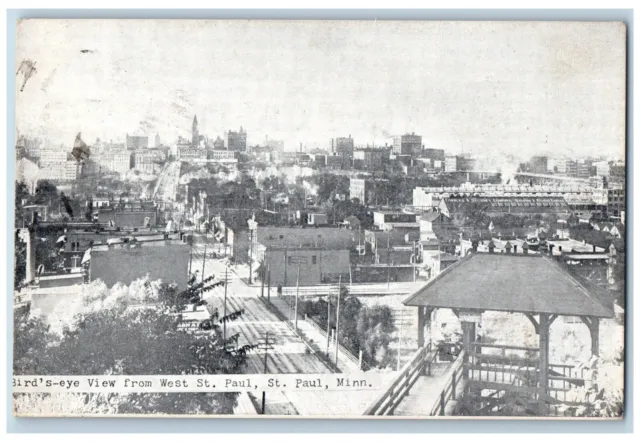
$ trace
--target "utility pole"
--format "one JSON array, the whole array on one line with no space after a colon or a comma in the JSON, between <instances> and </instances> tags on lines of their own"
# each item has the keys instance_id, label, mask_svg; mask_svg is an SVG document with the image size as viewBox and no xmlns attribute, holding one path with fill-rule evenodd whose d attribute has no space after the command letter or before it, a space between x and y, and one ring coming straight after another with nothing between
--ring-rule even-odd
<instances>
[{"instance_id":1,"label":"utility pole","mask_svg":"<svg viewBox=\"0 0 640 442\"><path fill-rule=\"evenodd\" d=\"M326 354L327 352L327 356L329 359L330 342L330 314L331 298L331 294L329 293L327 297L327 325L326 329L327 335L327 349Z\"/></svg>"},{"instance_id":2,"label":"utility pole","mask_svg":"<svg viewBox=\"0 0 640 442\"><path fill-rule=\"evenodd\" d=\"M192 267L193 246L193 236L191 242L190 247L189 266L189 278L191 277Z\"/></svg>"},{"instance_id":3,"label":"utility pole","mask_svg":"<svg viewBox=\"0 0 640 442\"><path fill-rule=\"evenodd\" d=\"M300 265L298 265L297 279L296 294L295 299L294 320L294 328L296 332L298 329L297 325L298 321L298 307L299 287L300 269Z\"/></svg>"},{"instance_id":4,"label":"utility pole","mask_svg":"<svg viewBox=\"0 0 640 442\"><path fill-rule=\"evenodd\" d=\"M336 317L336 340L335 359L335 363L336 367L338 366L339 346L339 332L340 312L340 308L341 286L341 276L340 274L339 279L337 308Z\"/></svg>"},{"instance_id":5,"label":"utility pole","mask_svg":"<svg viewBox=\"0 0 640 442\"><path fill-rule=\"evenodd\" d=\"M253 250L253 229L249 230L250 243L249 264L249 271L248 284L251 285L252 283L252 270Z\"/></svg>"},{"instance_id":6,"label":"utility pole","mask_svg":"<svg viewBox=\"0 0 640 442\"><path fill-rule=\"evenodd\" d=\"M225 286L224 295L223 317L226 317L227 307L227 291L228 271L228 267L226 267L225 269L225 273L224 288ZM226 345L226 319L223 323L223 340L225 343L225 347Z\"/></svg>"},{"instance_id":7,"label":"utility pole","mask_svg":"<svg viewBox=\"0 0 640 442\"><path fill-rule=\"evenodd\" d=\"M388 268L387 274L388 290L390 287L390 235L388 231L387 234L387 240L388 238L387 245L387 270Z\"/></svg>"},{"instance_id":8,"label":"utility pole","mask_svg":"<svg viewBox=\"0 0 640 442\"><path fill-rule=\"evenodd\" d=\"M270 303L270 286L271 288L270 279L270 266L268 262L267 267L267 287L268 285L267 294L268 300Z\"/></svg>"},{"instance_id":9,"label":"utility pole","mask_svg":"<svg viewBox=\"0 0 640 442\"><path fill-rule=\"evenodd\" d=\"M265 282L266 274L266 269L265 264L263 259L261 275L261 296L263 299L264 295ZM266 253L265 255L265 261L266 259Z\"/></svg>"},{"instance_id":10,"label":"utility pole","mask_svg":"<svg viewBox=\"0 0 640 442\"><path fill-rule=\"evenodd\" d=\"M413 246L414 254L413 252L414 257L412 271L413 269L413 281L415 284L416 280L416 275L417 265L416 267L418 257L417 252L417 244L415 240L414 242L414 248Z\"/></svg>"},{"instance_id":11,"label":"utility pole","mask_svg":"<svg viewBox=\"0 0 640 442\"><path fill-rule=\"evenodd\" d=\"M268 348L269 344L269 334L270 333L266 332L265 341L265 346L264 367L264 374L267 374ZM261 408L263 416L265 413L266 393L264 390L262 393L262 406Z\"/></svg>"},{"instance_id":12,"label":"utility pole","mask_svg":"<svg viewBox=\"0 0 640 442\"><path fill-rule=\"evenodd\" d=\"M205 271L206 255L207 251L206 236L205 239L205 244L203 256L202 273L202 281L204 281L205 277Z\"/></svg>"}]
</instances>

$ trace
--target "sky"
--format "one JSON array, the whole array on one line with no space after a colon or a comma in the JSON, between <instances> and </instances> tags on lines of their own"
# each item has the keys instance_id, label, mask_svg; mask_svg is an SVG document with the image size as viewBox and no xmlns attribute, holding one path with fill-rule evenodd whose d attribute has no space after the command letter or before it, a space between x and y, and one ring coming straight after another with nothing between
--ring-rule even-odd
<instances>
[{"instance_id":1,"label":"sky","mask_svg":"<svg viewBox=\"0 0 640 442\"><path fill-rule=\"evenodd\" d=\"M243 126L252 145L266 138L284 140L287 151L302 145L327 147L332 137L352 135L357 145L392 143L392 136L413 132L422 135L424 146L491 157L511 156L525 159L533 155L623 157L625 132L625 28L619 23L501 22L332 21L62 20L23 20L18 27L17 66L24 60L34 61L36 70L19 91L25 76L18 72L16 93L18 133L50 139L53 143L71 145L78 131L90 146L98 138L124 141L125 133L154 136L158 132L164 144L174 142L178 135L190 137L193 117L197 113L201 133L212 138Z\"/></svg>"}]
</instances>

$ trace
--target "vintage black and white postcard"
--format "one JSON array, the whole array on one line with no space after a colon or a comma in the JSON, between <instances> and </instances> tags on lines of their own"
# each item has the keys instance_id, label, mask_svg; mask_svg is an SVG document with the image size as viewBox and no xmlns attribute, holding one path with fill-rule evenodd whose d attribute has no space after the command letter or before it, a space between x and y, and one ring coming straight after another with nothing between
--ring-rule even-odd
<instances>
[{"instance_id":1,"label":"vintage black and white postcard","mask_svg":"<svg viewBox=\"0 0 640 442\"><path fill-rule=\"evenodd\" d=\"M18 23L16 85L13 409L16 416L387 417L529 417L622 418L624 409L626 28L616 22L525 22L173 20L32 20Z\"/></svg>"}]
</instances>

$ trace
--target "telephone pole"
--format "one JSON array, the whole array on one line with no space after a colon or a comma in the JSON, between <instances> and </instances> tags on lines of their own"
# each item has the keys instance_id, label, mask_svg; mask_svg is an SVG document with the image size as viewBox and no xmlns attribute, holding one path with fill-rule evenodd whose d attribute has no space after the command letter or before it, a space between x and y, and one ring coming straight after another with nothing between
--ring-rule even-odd
<instances>
[{"instance_id":1,"label":"telephone pole","mask_svg":"<svg viewBox=\"0 0 640 442\"><path fill-rule=\"evenodd\" d=\"M223 315L226 319L227 306L227 291L228 271L228 267L225 268L225 273L224 288L225 286L224 294L224 298ZM226 345L226 320L223 323L223 340L225 343L225 347Z\"/></svg>"},{"instance_id":2,"label":"telephone pole","mask_svg":"<svg viewBox=\"0 0 640 442\"><path fill-rule=\"evenodd\" d=\"M336 367L338 366L339 348L339 331L340 313L340 309L341 287L341 274L339 277L338 296L336 316L336 340L335 359L335 363Z\"/></svg>"},{"instance_id":3,"label":"telephone pole","mask_svg":"<svg viewBox=\"0 0 640 442\"><path fill-rule=\"evenodd\" d=\"M390 253L391 255L390 248L390 235L388 231L387 234L387 240L388 238L387 245L387 269L388 269L387 274L388 290L390 287L390 263L391 265L390 258Z\"/></svg>"},{"instance_id":4,"label":"telephone pole","mask_svg":"<svg viewBox=\"0 0 640 442\"><path fill-rule=\"evenodd\" d=\"M202 273L202 281L204 281L205 277L205 271L206 255L207 251L206 236L205 237L205 243L203 256Z\"/></svg>"},{"instance_id":5,"label":"telephone pole","mask_svg":"<svg viewBox=\"0 0 640 442\"><path fill-rule=\"evenodd\" d=\"M298 265L297 279L296 292L295 300L294 319L294 328L296 332L298 329L297 325L298 321L298 307L299 287L300 269L300 265Z\"/></svg>"},{"instance_id":6,"label":"telephone pole","mask_svg":"<svg viewBox=\"0 0 640 442\"><path fill-rule=\"evenodd\" d=\"M270 333L266 332L265 341L265 345L264 366L264 374L267 374L268 351L269 345L269 334ZM262 393L262 402L261 411L263 415L265 414L266 394L265 390Z\"/></svg>"},{"instance_id":7,"label":"telephone pole","mask_svg":"<svg viewBox=\"0 0 640 442\"><path fill-rule=\"evenodd\" d=\"M270 275L270 265L268 262L267 267L267 296L269 303L270 301L270 290L271 286Z\"/></svg>"},{"instance_id":8,"label":"telephone pole","mask_svg":"<svg viewBox=\"0 0 640 442\"><path fill-rule=\"evenodd\" d=\"M193 246L193 238L191 241L190 247L189 264L189 279L191 276L192 268L192 264Z\"/></svg>"},{"instance_id":9,"label":"telephone pole","mask_svg":"<svg viewBox=\"0 0 640 442\"><path fill-rule=\"evenodd\" d=\"M327 335L327 349L326 354L327 352L327 356L329 359L330 343L330 330L331 332L330 325L330 314L331 298L331 294L329 293L327 297L327 325L326 329Z\"/></svg>"},{"instance_id":10,"label":"telephone pole","mask_svg":"<svg viewBox=\"0 0 640 442\"><path fill-rule=\"evenodd\" d=\"M249 271L248 284L251 285L252 283L252 270L253 250L253 229L250 229L249 232L250 243L249 264Z\"/></svg>"}]
</instances>

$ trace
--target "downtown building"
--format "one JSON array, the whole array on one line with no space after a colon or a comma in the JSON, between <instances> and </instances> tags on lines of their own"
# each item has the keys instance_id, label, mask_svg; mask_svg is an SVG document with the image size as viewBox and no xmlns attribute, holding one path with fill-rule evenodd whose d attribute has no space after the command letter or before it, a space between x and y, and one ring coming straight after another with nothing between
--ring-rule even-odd
<instances>
[{"instance_id":1,"label":"downtown building","mask_svg":"<svg viewBox=\"0 0 640 442\"><path fill-rule=\"evenodd\" d=\"M125 143L125 149L130 150L145 149L149 147L149 136L139 136L126 134Z\"/></svg>"},{"instance_id":2,"label":"downtown building","mask_svg":"<svg viewBox=\"0 0 640 442\"><path fill-rule=\"evenodd\" d=\"M229 131L225 132L225 145L227 150L241 152L247 152L247 133L241 126L238 132L233 131Z\"/></svg>"},{"instance_id":3,"label":"downtown building","mask_svg":"<svg viewBox=\"0 0 640 442\"><path fill-rule=\"evenodd\" d=\"M422 137L414 133L398 136L394 137L392 149L392 153L395 155L408 155L412 157L418 157L421 155L422 147Z\"/></svg>"},{"instance_id":4,"label":"downtown building","mask_svg":"<svg viewBox=\"0 0 640 442\"><path fill-rule=\"evenodd\" d=\"M389 150L385 148L361 148L363 149L358 149L353 152L353 169L374 171L382 170L389 161Z\"/></svg>"},{"instance_id":5,"label":"downtown building","mask_svg":"<svg viewBox=\"0 0 640 442\"><path fill-rule=\"evenodd\" d=\"M335 155L339 155L349 161L353 158L354 150L354 140L350 135L347 137L338 137L331 140L331 153Z\"/></svg>"},{"instance_id":6,"label":"downtown building","mask_svg":"<svg viewBox=\"0 0 640 442\"><path fill-rule=\"evenodd\" d=\"M56 155L54 162L52 158L50 158L41 167L39 173L39 179L47 180L53 182L64 183L73 182L80 178L83 170L83 163L78 161L69 153L61 152L65 155Z\"/></svg>"},{"instance_id":7,"label":"downtown building","mask_svg":"<svg viewBox=\"0 0 640 442\"><path fill-rule=\"evenodd\" d=\"M116 173L123 174L129 171L133 165L133 154L127 150L123 150L121 151L106 151L93 155L92 159L95 163L96 172L107 173Z\"/></svg>"}]
</instances>

